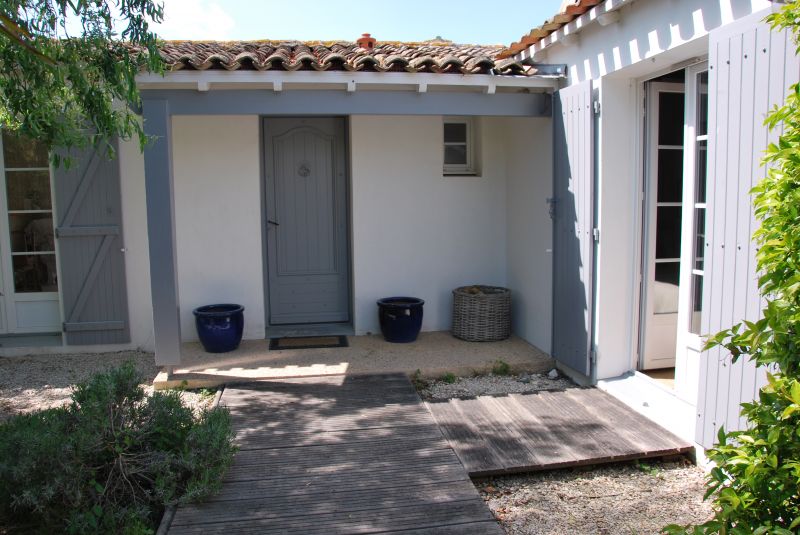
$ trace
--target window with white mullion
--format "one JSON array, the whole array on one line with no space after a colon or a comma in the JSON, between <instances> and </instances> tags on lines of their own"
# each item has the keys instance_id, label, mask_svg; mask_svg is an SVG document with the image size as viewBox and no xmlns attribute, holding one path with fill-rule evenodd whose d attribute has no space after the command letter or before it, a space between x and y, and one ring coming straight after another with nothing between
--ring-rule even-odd
<instances>
[{"instance_id":1,"label":"window with white mullion","mask_svg":"<svg viewBox=\"0 0 800 535\"><path fill-rule=\"evenodd\" d=\"M52 293L58 291L50 178L49 155L45 147L34 140L2 130L2 143L5 204L2 208L7 216L8 256L12 268L10 272L14 294Z\"/></svg>"},{"instance_id":2,"label":"window with white mullion","mask_svg":"<svg viewBox=\"0 0 800 535\"><path fill-rule=\"evenodd\" d=\"M473 175L476 171L474 142L475 138L473 122L473 118L446 117L443 122L443 175Z\"/></svg>"}]
</instances>

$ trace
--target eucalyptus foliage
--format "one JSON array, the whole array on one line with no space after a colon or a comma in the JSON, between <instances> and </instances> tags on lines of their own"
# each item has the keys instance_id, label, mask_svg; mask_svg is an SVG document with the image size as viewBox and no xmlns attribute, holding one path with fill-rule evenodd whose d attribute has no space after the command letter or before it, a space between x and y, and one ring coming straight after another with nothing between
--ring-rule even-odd
<instances>
[{"instance_id":1,"label":"eucalyptus foliage","mask_svg":"<svg viewBox=\"0 0 800 535\"><path fill-rule=\"evenodd\" d=\"M707 453L715 466L710 472L706 498L714 497L714 518L702 525L689 527L667 526L666 533L790 534L800 530L800 384L800 83L791 87L784 105L774 109L765 122L772 130L783 129L777 142L769 146L764 161L767 176L752 190L755 212L761 227L753 234L758 247L757 260L760 292L766 301L761 320L754 322L742 322L709 338L705 348L720 346L729 351L734 361L744 356L769 369L768 384L762 388L756 401L742 405L742 415L748 419L748 429L731 433L720 429L717 445ZM774 30L790 30L800 56L800 3L794 0L768 18Z\"/></svg>"},{"instance_id":2,"label":"eucalyptus foliage","mask_svg":"<svg viewBox=\"0 0 800 535\"><path fill-rule=\"evenodd\" d=\"M20 134L37 139L49 147L83 147L103 139L137 137L142 147L147 140L140 123L127 105L141 102L134 78L141 69L163 73L163 63L157 49L157 39L149 24L163 20L163 5L152 0L0 0L0 127L15 130Z\"/></svg>"}]
</instances>

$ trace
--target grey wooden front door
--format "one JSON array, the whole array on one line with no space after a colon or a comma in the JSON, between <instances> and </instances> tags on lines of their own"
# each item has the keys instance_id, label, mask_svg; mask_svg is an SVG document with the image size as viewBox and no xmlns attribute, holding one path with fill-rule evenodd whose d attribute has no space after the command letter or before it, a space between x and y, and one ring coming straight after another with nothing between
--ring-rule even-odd
<instances>
[{"instance_id":1,"label":"grey wooden front door","mask_svg":"<svg viewBox=\"0 0 800 535\"><path fill-rule=\"evenodd\" d=\"M344 322L349 321L349 282L348 263L346 172L344 141L344 120L340 118L264 118L266 197L265 231L267 246L268 324L273 325Z\"/></svg>"}]
</instances>

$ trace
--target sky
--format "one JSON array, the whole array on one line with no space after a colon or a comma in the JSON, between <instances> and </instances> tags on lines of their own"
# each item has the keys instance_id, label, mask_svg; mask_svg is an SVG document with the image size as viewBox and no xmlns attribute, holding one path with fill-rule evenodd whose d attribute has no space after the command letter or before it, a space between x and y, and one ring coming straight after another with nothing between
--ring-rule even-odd
<instances>
[{"instance_id":1,"label":"sky","mask_svg":"<svg viewBox=\"0 0 800 535\"><path fill-rule=\"evenodd\" d=\"M298 40L336 40L353 41L366 31L380 41L422 41L439 37L461 44L510 44L557 12L562 0L507 0L500 2L489 0L404 0L398 1L318 0L164 0L165 21L155 29L163 39L201 39L224 40L253 39Z\"/></svg>"}]
</instances>

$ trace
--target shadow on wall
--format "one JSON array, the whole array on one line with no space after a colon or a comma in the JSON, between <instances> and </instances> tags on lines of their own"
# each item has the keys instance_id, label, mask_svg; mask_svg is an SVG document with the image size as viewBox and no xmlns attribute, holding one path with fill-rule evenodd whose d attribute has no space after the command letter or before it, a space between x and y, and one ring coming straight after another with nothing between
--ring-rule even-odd
<instances>
[{"instance_id":1,"label":"shadow on wall","mask_svg":"<svg viewBox=\"0 0 800 535\"><path fill-rule=\"evenodd\" d=\"M619 70L704 36L710 31L732 21L769 7L769 2L756 0L689 0L680 2L638 2L620 10L621 20L612 28L595 25L581 32L580 47L559 47L548 57L548 61L557 63L562 62L569 64L570 78L574 81L593 79Z\"/></svg>"}]
</instances>

